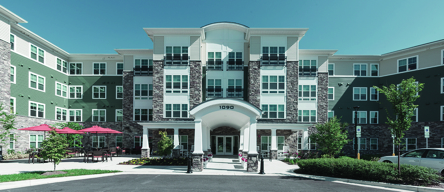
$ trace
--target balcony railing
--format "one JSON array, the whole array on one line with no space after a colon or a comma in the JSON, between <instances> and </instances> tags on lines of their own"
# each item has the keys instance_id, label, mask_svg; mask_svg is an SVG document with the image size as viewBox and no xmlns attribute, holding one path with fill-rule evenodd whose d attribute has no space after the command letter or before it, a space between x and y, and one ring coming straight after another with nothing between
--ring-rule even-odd
<instances>
[{"instance_id":1,"label":"balcony railing","mask_svg":"<svg viewBox=\"0 0 444 192\"><path fill-rule=\"evenodd\" d=\"M223 61L219 60L208 60L207 63L207 70L223 70Z\"/></svg>"},{"instance_id":2,"label":"balcony railing","mask_svg":"<svg viewBox=\"0 0 444 192\"><path fill-rule=\"evenodd\" d=\"M206 89L206 98L219 98L223 97L223 89L221 88L215 87L217 88L210 88L212 87Z\"/></svg>"},{"instance_id":3,"label":"balcony railing","mask_svg":"<svg viewBox=\"0 0 444 192\"><path fill-rule=\"evenodd\" d=\"M243 88L228 88L227 91L227 97L232 98L243 98Z\"/></svg>"},{"instance_id":4,"label":"balcony railing","mask_svg":"<svg viewBox=\"0 0 444 192\"><path fill-rule=\"evenodd\" d=\"M165 62L165 66L185 66L189 64L189 58L188 54L166 54L166 56L164 58Z\"/></svg>"},{"instance_id":5,"label":"balcony railing","mask_svg":"<svg viewBox=\"0 0 444 192\"><path fill-rule=\"evenodd\" d=\"M261 58L261 65L264 66L285 66L287 57L286 58L285 54L263 54Z\"/></svg>"},{"instance_id":6,"label":"balcony railing","mask_svg":"<svg viewBox=\"0 0 444 192\"><path fill-rule=\"evenodd\" d=\"M317 67L315 66L299 66L299 76L312 77L316 76L317 72Z\"/></svg>"},{"instance_id":7,"label":"balcony railing","mask_svg":"<svg viewBox=\"0 0 444 192\"><path fill-rule=\"evenodd\" d=\"M243 65L244 61L243 63L242 59L238 59L234 60L235 59L229 59L227 63L227 70L243 70Z\"/></svg>"},{"instance_id":8,"label":"balcony railing","mask_svg":"<svg viewBox=\"0 0 444 192\"><path fill-rule=\"evenodd\" d=\"M153 67L151 66L137 66L133 68L134 76L152 76L153 74Z\"/></svg>"}]
</instances>

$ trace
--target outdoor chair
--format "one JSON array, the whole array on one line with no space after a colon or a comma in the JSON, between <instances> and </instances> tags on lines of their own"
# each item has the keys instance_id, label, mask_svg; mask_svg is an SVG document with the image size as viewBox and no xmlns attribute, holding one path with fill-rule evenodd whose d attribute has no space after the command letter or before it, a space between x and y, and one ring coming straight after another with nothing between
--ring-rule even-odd
<instances>
[{"instance_id":1,"label":"outdoor chair","mask_svg":"<svg viewBox=\"0 0 444 192\"><path fill-rule=\"evenodd\" d=\"M117 157L117 148L115 147L111 147L110 149L109 147L109 151L111 155L111 156L116 155Z\"/></svg>"},{"instance_id":2,"label":"outdoor chair","mask_svg":"<svg viewBox=\"0 0 444 192\"><path fill-rule=\"evenodd\" d=\"M32 162L34 165L34 158L37 158L37 162L39 162L40 163L42 158L41 153L42 150L40 149L38 149L38 151L31 152L29 155L28 160L28 162L29 164L32 158Z\"/></svg>"},{"instance_id":3,"label":"outdoor chair","mask_svg":"<svg viewBox=\"0 0 444 192\"><path fill-rule=\"evenodd\" d=\"M90 156L93 160L93 152L91 151L83 150L84 158L84 162L87 163Z\"/></svg>"},{"instance_id":4,"label":"outdoor chair","mask_svg":"<svg viewBox=\"0 0 444 192\"><path fill-rule=\"evenodd\" d=\"M102 152L104 156L104 159L105 157L107 162L108 160L108 158L109 156L112 162L112 155L110 151L111 150L103 149Z\"/></svg>"},{"instance_id":5,"label":"outdoor chair","mask_svg":"<svg viewBox=\"0 0 444 192\"><path fill-rule=\"evenodd\" d=\"M97 158L97 161L100 161L98 160L100 156L101 159L103 163L104 162L105 152L101 151L93 151L92 154L92 162L94 162L94 158Z\"/></svg>"}]
</instances>

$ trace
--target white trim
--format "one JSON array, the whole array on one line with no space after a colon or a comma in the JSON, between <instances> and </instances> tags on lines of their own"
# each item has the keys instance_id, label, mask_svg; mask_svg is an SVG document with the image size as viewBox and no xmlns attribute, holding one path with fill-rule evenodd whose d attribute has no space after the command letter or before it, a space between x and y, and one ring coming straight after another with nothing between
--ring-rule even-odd
<instances>
[{"instance_id":1,"label":"white trim","mask_svg":"<svg viewBox=\"0 0 444 192\"><path fill-rule=\"evenodd\" d=\"M287 78L286 74L282 75L261 75L260 78L260 94L281 94L286 94L286 88L287 82L286 84ZM272 76L276 76L277 80L276 85L276 90L270 89L270 83L271 85L270 78ZM268 78L268 89L264 89L263 86L263 76L267 76ZM279 77L282 76L284 77L284 89L279 89ZM276 91L276 93L269 93L272 91ZM283 91L283 93L278 93L281 91ZM265 93L264 92L264 91L268 91Z\"/></svg>"},{"instance_id":2,"label":"white trim","mask_svg":"<svg viewBox=\"0 0 444 192\"><path fill-rule=\"evenodd\" d=\"M416 121L413 122L418 122L419 119L418 114L419 114L418 110L419 112L418 108L414 108L416 109L416 115L415 113L416 117Z\"/></svg>"},{"instance_id":3,"label":"white trim","mask_svg":"<svg viewBox=\"0 0 444 192\"><path fill-rule=\"evenodd\" d=\"M16 98L14 97L10 97L10 99L14 100L14 104L13 102L14 106L12 106L13 108L13 110L14 108L13 113L16 114L16 106L17 106L16 102ZM10 102L8 103L10 104ZM10 107L11 107L11 106L10 106Z\"/></svg>"},{"instance_id":4,"label":"white trim","mask_svg":"<svg viewBox=\"0 0 444 192\"><path fill-rule=\"evenodd\" d=\"M68 109L55 106L55 110L54 112L55 118L53 119L57 120L64 121L68 122L69 120L69 111ZM61 109L61 119L58 119L57 116L57 109ZM65 120L63 120L63 111L64 109L66 113Z\"/></svg>"},{"instance_id":5,"label":"white trim","mask_svg":"<svg viewBox=\"0 0 444 192\"><path fill-rule=\"evenodd\" d=\"M444 94L444 77L442 77L441 80L440 84L441 86L441 94Z\"/></svg>"},{"instance_id":6,"label":"white trim","mask_svg":"<svg viewBox=\"0 0 444 192\"><path fill-rule=\"evenodd\" d=\"M136 137L140 138L140 142L139 143L140 145L138 146L142 147L143 140L142 142L143 138L143 136L135 135L134 135L133 139L134 137L133 142L133 148L134 148L137 146L135 145L136 141L135 143Z\"/></svg>"},{"instance_id":7,"label":"white trim","mask_svg":"<svg viewBox=\"0 0 444 192\"><path fill-rule=\"evenodd\" d=\"M16 136L16 134L15 133L11 133L7 136L9 137L8 147L6 148L14 150L16 148L16 144L14 139ZM10 145L12 142L13 146L11 149ZM12 137L12 141L10 135L14 135Z\"/></svg>"},{"instance_id":8,"label":"white trim","mask_svg":"<svg viewBox=\"0 0 444 192\"><path fill-rule=\"evenodd\" d=\"M93 148L94 146L94 138L97 138L97 147L105 147L107 146L106 137L101 135L92 135L91 138L92 139L91 142ZM100 138L104 138L103 146L100 146Z\"/></svg>"},{"instance_id":9,"label":"white trim","mask_svg":"<svg viewBox=\"0 0 444 192\"><path fill-rule=\"evenodd\" d=\"M298 109L298 122L313 122L317 122L317 117L318 117L317 113L317 109L312 110L310 109L305 110L303 109ZM302 120L304 119L303 111L309 111L309 115L308 116L309 120L307 121ZM311 111L315 111L315 121L311 121ZM299 121L299 117L301 117L301 120Z\"/></svg>"},{"instance_id":10,"label":"white trim","mask_svg":"<svg viewBox=\"0 0 444 192\"><path fill-rule=\"evenodd\" d=\"M334 114L334 110L328 110L327 115L327 122L329 117L328 118L328 114L329 112L333 113L332 119L335 115Z\"/></svg>"},{"instance_id":11,"label":"white trim","mask_svg":"<svg viewBox=\"0 0 444 192\"><path fill-rule=\"evenodd\" d=\"M368 63L353 63L352 74L354 77L365 77L370 76L368 72L369 71L368 68ZM360 66L359 70L359 74L361 74L362 70L361 72L361 65L365 65L366 75L364 76L358 75L360 76L356 76L354 72L355 72L355 65L359 65Z\"/></svg>"},{"instance_id":12,"label":"white trim","mask_svg":"<svg viewBox=\"0 0 444 192\"><path fill-rule=\"evenodd\" d=\"M30 136L35 135L36 137L36 142L35 140L36 146L36 148L40 148L39 144L38 146L39 141L38 140L38 136L42 134L29 134L28 137L28 145L30 149L31 147L30 143L31 145ZM44 139L45 139L43 134L42 137L42 143Z\"/></svg>"},{"instance_id":13,"label":"white trim","mask_svg":"<svg viewBox=\"0 0 444 192\"><path fill-rule=\"evenodd\" d=\"M443 66L444 64L444 49L442 49L441 52L441 56L440 60L442 60L440 62Z\"/></svg>"},{"instance_id":14,"label":"white trim","mask_svg":"<svg viewBox=\"0 0 444 192\"><path fill-rule=\"evenodd\" d=\"M101 86L98 85L96 86L92 86L92 99L107 99L107 86L105 85L99 85ZM94 89L96 87L105 87L105 98L100 98L100 91L99 94L99 98L94 98L94 92L95 94Z\"/></svg>"},{"instance_id":15,"label":"white trim","mask_svg":"<svg viewBox=\"0 0 444 192\"><path fill-rule=\"evenodd\" d=\"M164 89L164 94L172 95L173 94L190 94L190 74L175 74L167 75L169 74L165 74L163 75L164 81L163 85ZM179 89L175 89L174 86L174 76L180 76L180 87ZM166 76L171 76L171 88L166 89ZM187 88L185 89L182 88L183 79L182 78L183 76L187 76ZM179 91L179 93L174 93L174 91ZM169 93L167 93L167 90L171 92ZM222 79L221 81L221 87L222 85ZM149 90L149 87L148 88ZM185 91L187 92L184 92ZM149 96L149 93L148 94Z\"/></svg>"},{"instance_id":16,"label":"white trim","mask_svg":"<svg viewBox=\"0 0 444 192\"><path fill-rule=\"evenodd\" d=\"M441 121L444 121L444 105L440 106L440 112L441 110L440 117Z\"/></svg>"},{"instance_id":17,"label":"white trim","mask_svg":"<svg viewBox=\"0 0 444 192\"><path fill-rule=\"evenodd\" d=\"M359 113L365 113L365 115L363 115L365 118L365 123L359 123L359 118L358 120L358 124L367 124L367 118L368 120L367 111L357 111L359 116ZM355 117L355 111L352 111L352 122L354 125L355 121L354 123Z\"/></svg>"},{"instance_id":18,"label":"white trim","mask_svg":"<svg viewBox=\"0 0 444 192\"><path fill-rule=\"evenodd\" d=\"M417 70L419 69L419 55L414 55L416 56L410 56L398 59L397 60L397 73L401 73L399 71L399 62L400 60L404 60L405 58L406 62L406 71L402 71L404 72L413 71L411 70L409 70L408 67L408 59L411 58L416 57L416 69L413 70Z\"/></svg>"},{"instance_id":19,"label":"white trim","mask_svg":"<svg viewBox=\"0 0 444 192\"><path fill-rule=\"evenodd\" d=\"M68 73L66 74L75 76L79 75L83 75L83 69L84 67L83 62L69 62L68 65ZM71 68L71 63L78 64L80 63L82 67L81 68L81 74L70 74L71 69L70 66Z\"/></svg>"},{"instance_id":20,"label":"white trim","mask_svg":"<svg viewBox=\"0 0 444 192\"><path fill-rule=\"evenodd\" d=\"M379 142L379 139L377 138L369 138L369 142L370 140L369 145L369 150L379 150L379 144L378 146ZM371 141L373 140L371 139L376 139L376 149L372 149L371 147L372 145Z\"/></svg>"},{"instance_id":21,"label":"white trim","mask_svg":"<svg viewBox=\"0 0 444 192\"><path fill-rule=\"evenodd\" d=\"M14 35L14 42L12 42L14 44L14 48L9 48L13 51L15 51L15 48L17 44L16 43L16 35L12 33L10 33L10 38L12 34L13 37ZM10 43L11 44L11 41L9 41Z\"/></svg>"},{"instance_id":22,"label":"white trim","mask_svg":"<svg viewBox=\"0 0 444 192\"><path fill-rule=\"evenodd\" d=\"M441 148L444 148L444 141L443 143L444 139L444 138L441 138Z\"/></svg>"},{"instance_id":23,"label":"white trim","mask_svg":"<svg viewBox=\"0 0 444 192\"><path fill-rule=\"evenodd\" d=\"M57 81L55 81L55 95L59 97L65 98L69 98L69 92L68 85L65 84ZM57 84L60 84L61 86L60 95L57 94ZM63 87L67 88L66 89L66 97L63 96Z\"/></svg>"},{"instance_id":24,"label":"white trim","mask_svg":"<svg viewBox=\"0 0 444 192\"><path fill-rule=\"evenodd\" d=\"M261 106L261 111L262 109L262 105L267 105L268 110L266 111L268 112L267 116L268 116L267 118L263 118L262 116L259 118L264 119L286 119L286 104L262 104L261 102L260 108ZM271 118L269 117L270 115L269 116L270 112L270 105L276 105L276 118ZM283 118L279 118L279 105L283 105L284 107L284 116ZM262 113L263 115L264 111L262 111Z\"/></svg>"},{"instance_id":25,"label":"white trim","mask_svg":"<svg viewBox=\"0 0 444 192\"><path fill-rule=\"evenodd\" d=\"M13 50L11 50L11 52L15 52L14 53L19 55L23 57L24 58L28 59L32 61L36 61L34 59L28 58L30 57L19 52L17 52ZM54 70L54 72L60 73L66 75L68 74L63 73L60 71L56 70L56 69L51 67L47 65L42 65L44 66L53 70Z\"/></svg>"},{"instance_id":26,"label":"white trim","mask_svg":"<svg viewBox=\"0 0 444 192\"><path fill-rule=\"evenodd\" d=\"M122 111L122 120L123 122L123 109L115 109L115 122L121 122L121 121L117 121L117 117L119 117L117 115L117 111L120 110Z\"/></svg>"},{"instance_id":27,"label":"white trim","mask_svg":"<svg viewBox=\"0 0 444 192\"><path fill-rule=\"evenodd\" d=\"M123 75L123 73L124 63L122 62L116 62L116 75L120 75L118 76ZM122 74L118 74L118 64L122 64L122 68L123 66L122 70Z\"/></svg>"},{"instance_id":28,"label":"white trim","mask_svg":"<svg viewBox=\"0 0 444 192\"><path fill-rule=\"evenodd\" d=\"M116 144L118 144L117 137L121 137L122 139L121 143L123 146L123 136L121 135L116 135L115 138L115 146L119 146L121 148L123 147Z\"/></svg>"},{"instance_id":29,"label":"white trim","mask_svg":"<svg viewBox=\"0 0 444 192\"><path fill-rule=\"evenodd\" d=\"M45 64L46 58L46 53L45 55L46 51L45 50L37 46L32 43L28 42L29 44L29 49L28 54L29 52L29 57L30 59L35 61L41 64ZM32 49L30 48L33 46L35 46L37 50L36 55L36 59L34 59L31 57L31 53ZM42 50L43 52L43 62L40 62L39 59L39 50ZM56 71L58 70L55 67Z\"/></svg>"},{"instance_id":30,"label":"white trim","mask_svg":"<svg viewBox=\"0 0 444 192\"><path fill-rule=\"evenodd\" d=\"M116 86L116 93L115 97L116 95L116 99L123 99L123 92L124 94L123 90L123 86L119 85L120 86ZM118 95L117 89L118 91L118 87L122 87L122 98L118 98L117 94Z\"/></svg>"},{"instance_id":31,"label":"white trim","mask_svg":"<svg viewBox=\"0 0 444 192\"><path fill-rule=\"evenodd\" d=\"M40 75L32 72L30 71L29 70L28 77L28 88L43 92L47 91L46 90L46 77ZM37 76L36 79L37 77L36 82L36 88L31 87L31 74L33 74ZM39 85L38 81L39 77L42 77L44 80L44 85L43 90L38 89L38 83Z\"/></svg>"},{"instance_id":32,"label":"white trim","mask_svg":"<svg viewBox=\"0 0 444 192\"><path fill-rule=\"evenodd\" d=\"M369 72L370 70L369 76L375 77L379 77L379 72L380 68L379 67L379 63L370 63L370 67ZM377 66L377 76L372 76L372 66L375 65Z\"/></svg>"},{"instance_id":33,"label":"white trim","mask_svg":"<svg viewBox=\"0 0 444 192\"><path fill-rule=\"evenodd\" d=\"M167 103L163 105L164 108L163 112L164 110L164 118L189 118L190 114L191 116L189 108L189 106L190 108L189 103L179 103L181 104L175 103ZM180 117L174 117L173 112L174 114L174 105L178 105L176 104L180 105ZM167 105L171 105L171 117L166 117L166 111L167 113L166 106ZM182 117L182 113L184 110L182 109L183 105L187 105L187 110L186 108L187 114L187 116L186 117ZM149 119L149 108L148 110L148 121Z\"/></svg>"},{"instance_id":34,"label":"white trim","mask_svg":"<svg viewBox=\"0 0 444 192\"><path fill-rule=\"evenodd\" d=\"M91 122L106 122L106 109L92 109L92 112L91 117L92 117ZM103 111L101 110L105 111L105 113L104 117L105 117L104 121L100 121L100 111ZM94 111L97 110L98 112L98 121L94 121Z\"/></svg>"},{"instance_id":35,"label":"white trim","mask_svg":"<svg viewBox=\"0 0 444 192\"><path fill-rule=\"evenodd\" d=\"M329 70L328 66L331 64L333 65L333 74L332 75L328 74L328 76L335 76L335 63L329 63L328 63L327 67L327 71L329 74Z\"/></svg>"},{"instance_id":36,"label":"white trim","mask_svg":"<svg viewBox=\"0 0 444 192\"><path fill-rule=\"evenodd\" d=\"M64 74L69 74L69 63L63 59L59 58L60 57L55 57L55 70L62 72ZM58 66L57 59L60 59L61 61L61 68L59 71L57 68ZM67 73L63 72L63 62L66 62L67 66L66 67L66 72Z\"/></svg>"},{"instance_id":37,"label":"white trim","mask_svg":"<svg viewBox=\"0 0 444 192\"><path fill-rule=\"evenodd\" d=\"M379 124L379 111L370 111L369 114L369 124ZM372 123L371 118L372 120L372 112L376 112L376 118L377 122L376 123Z\"/></svg>"},{"instance_id":38,"label":"white trim","mask_svg":"<svg viewBox=\"0 0 444 192\"><path fill-rule=\"evenodd\" d=\"M368 93L367 87L353 87L353 93L352 97L353 101L367 101L367 97L368 99L367 94L368 96L367 92ZM359 99L355 99L354 97L355 93L355 89L358 88L359 88L359 93L360 91L359 95ZM365 99L361 99L361 94L362 96L361 90L364 89L366 90L365 97Z\"/></svg>"},{"instance_id":39,"label":"white trim","mask_svg":"<svg viewBox=\"0 0 444 192\"><path fill-rule=\"evenodd\" d=\"M68 87L68 92L69 96L68 97L69 99L82 99L83 97L83 85L71 85L69 86ZM80 98L77 98L76 95L76 88L79 87L81 88L81 93ZM74 97L72 98L71 97L71 87L74 87Z\"/></svg>"},{"instance_id":40,"label":"white trim","mask_svg":"<svg viewBox=\"0 0 444 192\"><path fill-rule=\"evenodd\" d=\"M419 148L417 146L417 138L405 138L405 146L407 151L411 150L415 150L413 149L409 149L408 146L409 145L408 142L409 139L415 139L415 149Z\"/></svg>"},{"instance_id":41,"label":"white trim","mask_svg":"<svg viewBox=\"0 0 444 192\"><path fill-rule=\"evenodd\" d=\"M29 117L42 118L44 119L46 115L46 105L42 103L37 102L29 100L28 103L28 115ZM31 108L31 103L35 103L36 105L36 116L31 116L31 111L30 106ZM38 117L38 105L43 105L43 117Z\"/></svg>"},{"instance_id":42,"label":"white trim","mask_svg":"<svg viewBox=\"0 0 444 192\"><path fill-rule=\"evenodd\" d=\"M95 76L99 75L103 75L107 74L107 62L93 62L92 65L92 75L96 75ZM97 64L95 63L99 64L99 74L94 74L94 64ZM104 74L100 74L100 70L101 70L100 64L104 64L103 63L105 64L105 70ZM83 65L82 68L83 70Z\"/></svg>"},{"instance_id":43,"label":"white trim","mask_svg":"<svg viewBox=\"0 0 444 192\"><path fill-rule=\"evenodd\" d=\"M333 89L333 94L332 92L333 98L333 99L329 99L329 98L328 96L328 100L334 100L334 97L335 92L334 87L328 87L329 90L330 88ZM327 97L329 94L327 89L327 91Z\"/></svg>"},{"instance_id":44,"label":"white trim","mask_svg":"<svg viewBox=\"0 0 444 192\"><path fill-rule=\"evenodd\" d=\"M370 98L369 96L370 101L379 101L379 91L376 89L372 87L370 87L369 90L369 94ZM375 90L377 98L378 99L374 100L372 98L372 92L371 94L372 89Z\"/></svg>"},{"instance_id":45,"label":"white trim","mask_svg":"<svg viewBox=\"0 0 444 192\"><path fill-rule=\"evenodd\" d=\"M11 81L11 83L16 84L17 69L15 65L10 65L10 67L14 68L14 74L11 75L14 75L13 81Z\"/></svg>"},{"instance_id":46,"label":"white trim","mask_svg":"<svg viewBox=\"0 0 444 192\"><path fill-rule=\"evenodd\" d=\"M361 149L360 146L359 146L359 150L368 150L367 147L367 138L360 137L359 140L361 140L359 141L364 140L365 144L364 145L364 149ZM355 150L355 138L353 138L353 150ZM360 145L364 144L363 143L359 143L359 144Z\"/></svg>"},{"instance_id":47,"label":"white trim","mask_svg":"<svg viewBox=\"0 0 444 192\"><path fill-rule=\"evenodd\" d=\"M143 115L142 114L142 110L145 109L147 110L147 120L145 121L149 121L149 110L151 109L145 108L133 108L133 121L137 121L138 122L143 121L142 119ZM139 117L140 115L139 120L135 120L136 114L136 112L135 114L136 110L140 110Z\"/></svg>"},{"instance_id":48,"label":"white trim","mask_svg":"<svg viewBox=\"0 0 444 192\"><path fill-rule=\"evenodd\" d=\"M71 122L82 122L83 118L83 109L69 109L68 112L68 121ZM76 116L75 113L77 110L80 110L81 114L80 115L80 121L74 121L76 120L72 121L69 119L71 118L70 113L72 111L74 111L74 120Z\"/></svg>"}]
</instances>

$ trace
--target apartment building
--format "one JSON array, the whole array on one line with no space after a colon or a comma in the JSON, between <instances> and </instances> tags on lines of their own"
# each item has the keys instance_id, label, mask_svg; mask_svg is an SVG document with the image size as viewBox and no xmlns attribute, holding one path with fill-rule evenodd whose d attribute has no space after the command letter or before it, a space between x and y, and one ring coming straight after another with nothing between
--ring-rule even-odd
<instances>
[{"instance_id":1,"label":"apartment building","mask_svg":"<svg viewBox=\"0 0 444 192\"><path fill-rule=\"evenodd\" d=\"M78 122L87 127L97 125L123 131L124 135L112 135L107 140L105 135L85 135L83 145L92 147L117 146L140 150L143 157L157 154L158 131L165 131L173 139L175 156L192 151L195 172L202 170L202 158L210 152L216 155L241 155L249 159L247 171L257 171L257 153L267 153L272 158L276 158L286 150L292 152L300 150L316 150L316 143L310 142L309 135L315 131L314 124L327 122L333 116L341 117L343 122L349 122L350 139L354 137L354 106L360 106L357 119L362 131L360 142L361 154L391 154L393 146L391 136L385 124L386 116L385 108L391 105L372 86L399 84L402 80L413 76L426 86L417 102L415 121L405 137L405 150L425 147L424 126L429 126L431 130L428 147L443 147L444 95L444 39L380 55L335 55L337 50L314 50L300 49L299 44L308 29L304 28L250 28L242 24L226 22L213 23L197 28L143 28L154 45L152 49L116 49L116 54L73 54L67 52L20 25L27 22L5 8L0 6L0 101L6 104L7 111L17 114L16 126L20 128L62 122ZM22 151L28 148L40 146L44 136L42 132L16 131L11 136L18 140L3 145L3 151L10 149ZM343 148L345 153L352 154L354 150L351 142Z\"/></svg>"}]
</instances>

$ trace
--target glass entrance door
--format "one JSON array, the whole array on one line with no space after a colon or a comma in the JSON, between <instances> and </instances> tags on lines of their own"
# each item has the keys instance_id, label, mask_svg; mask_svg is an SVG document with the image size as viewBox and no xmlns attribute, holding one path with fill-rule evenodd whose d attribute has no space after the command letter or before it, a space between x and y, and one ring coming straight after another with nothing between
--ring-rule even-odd
<instances>
[{"instance_id":1,"label":"glass entrance door","mask_svg":"<svg viewBox=\"0 0 444 192\"><path fill-rule=\"evenodd\" d=\"M217 136L216 139L216 155L233 155L233 136Z\"/></svg>"}]
</instances>

